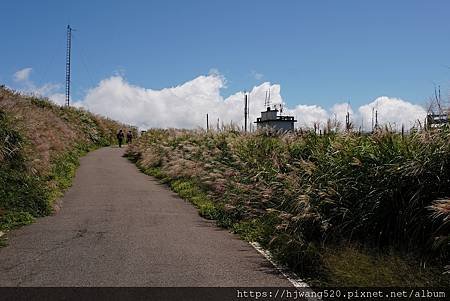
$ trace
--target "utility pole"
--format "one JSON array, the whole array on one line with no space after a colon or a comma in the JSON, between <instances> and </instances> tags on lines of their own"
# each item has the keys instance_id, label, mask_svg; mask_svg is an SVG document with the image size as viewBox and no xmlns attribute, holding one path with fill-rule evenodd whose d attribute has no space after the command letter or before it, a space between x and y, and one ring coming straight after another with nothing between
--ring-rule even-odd
<instances>
[{"instance_id":1,"label":"utility pole","mask_svg":"<svg viewBox=\"0 0 450 301\"><path fill-rule=\"evenodd\" d=\"M244 92L244 131L247 132L248 116L248 96L246 92Z\"/></svg>"},{"instance_id":2,"label":"utility pole","mask_svg":"<svg viewBox=\"0 0 450 301\"><path fill-rule=\"evenodd\" d=\"M371 122L372 128L372 133L374 130L374 107L372 107L372 120L371 118L372 124Z\"/></svg>"},{"instance_id":3,"label":"utility pole","mask_svg":"<svg viewBox=\"0 0 450 301\"><path fill-rule=\"evenodd\" d=\"M377 130L379 126L378 123L378 112L376 109L375 114L375 127Z\"/></svg>"},{"instance_id":4,"label":"utility pole","mask_svg":"<svg viewBox=\"0 0 450 301\"><path fill-rule=\"evenodd\" d=\"M347 110L346 117L346 131L349 132L350 130L350 114Z\"/></svg>"},{"instance_id":5,"label":"utility pole","mask_svg":"<svg viewBox=\"0 0 450 301\"><path fill-rule=\"evenodd\" d=\"M206 114L206 129L208 133L209 131L209 116L210 115Z\"/></svg>"},{"instance_id":6,"label":"utility pole","mask_svg":"<svg viewBox=\"0 0 450 301\"><path fill-rule=\"evenodd\" d=\"M67 24L67 40L66 61L66 91L65 89L66 97L66 106L70 106L70 93L71 73L71 41L72 29L69 24L68 26Z\"/></svg>"}]
</instances>

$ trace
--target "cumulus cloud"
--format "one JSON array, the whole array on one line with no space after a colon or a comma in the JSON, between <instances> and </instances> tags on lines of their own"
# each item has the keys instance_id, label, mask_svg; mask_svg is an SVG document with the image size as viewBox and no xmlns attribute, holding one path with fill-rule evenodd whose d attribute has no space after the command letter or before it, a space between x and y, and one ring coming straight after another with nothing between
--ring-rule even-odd
<instances>
[{"instance_id":1,"label":"cumulus cloud","mask_svg":"<svg viewBox=\"0 0 450 301\"><path fill-rule=\"evenodd\" d=\"M315 105L298 105L291 109L285 109L286 113L295 117L297 121L296 127L300 127L304 128L307 127L311 127L315 124L325 124L329 117L329 113L323 108L319 106Z\"/></svg>"},{"instance_id":2,"label":"cumulus cloud","mask_svg":"<svg viewBox=\"0 0 450 301\"><path fill-rule=\"evenodd\" d=\"M226 98L221 95L221 89L225 88L226 80L217 72L210 72L209 75L198 77L179 86L158 90L147 89L130 84L121 76L116 75L101 81L98 86L88 91L84 100L79 104L94 112L128 123L135 124L142 128L163 127L192 128L205 127L207 113L209 117L211 127L215 127L219 118L219 124L231 124L242 126L244 117L243 111L244 93L238 92ZM265 82L249 91L249 120L254 121L260 114L261 110L264 110L264 101L266 92L271 91L271 104L283 104L280 85ZM305 112L301 108L298 112ZM313 120L314 116L309 118Z\"/></svg>"},{"instance_id":3,"label":"cumulus cloud","mask_svg":"<svg viewBox=\"0 0 450 301\"><path fill-rule=\"evenodd\" d=\"M116 74L99 82L99 84L88 91L84 99L72 102L73 106L83 107L95 113L101 114L120 121L138 126L142 129L155 128L204 128L206 124L206 114L209 114L210 127L215 127L218 120L220 124L233 124L239 127L243 125L243 102L244 96L243 92L238 92L225 98L221 95L221 90L226 88L226 80L217 69L211 69L208 75L199 76L180 85L159 90L148 89L129 83L122 74ZM329 119L345 124L345 117L348 111L356 128L361 127L366 130L371 130L372 111L377 111L379 124L390 124L395 128L401 128L402 123L407 128L411 127L418 120L422 121L426 115L425 109L420 106L401 99L382 96L367 104L361 106L355 110L348 103L337 103L328 109L315 105L304 105L300 104L293 107L287 107L281 96L281 85L264 82L248 91L250 110L249 115L250 121L254 122L264 108L266 93L270 91L272 105L283 104L284 109L283 114L292 115L298 120L296 127L311 127L315 124L320 124L323 128ZM37 86L29 79L29 75L22 77L27 79L23 86L23 91L47 97L58 104L63 105L65 100L65 95L60 92L62 85L50 83L41 86Z\"/></svg>"},{"instance_id":4,"label":"cumulus cloud","mask_svg":"<svg viewBox=\"0 0 450 301\"><path fill-rule=\"evenodd\" d=\"M14 73L13 78L15 82L24 82L29 80L30 75L32 71L32 68L23 68L25 69L18 70L18 71Z\"/></svg>"},{"instance_id":5,"label":"cumulus cloud","mask_svg":"<svg viewBox=\"0 0 450 301\"><path fill-rule=\"evenodd\" d=\"M181 85L160 90L148 89L130 84L121 75L116 75L101 81L98 86L88 91L84 100L78 104L94 112L128 123L135 124L141 128L164 127L189 128L205 127L206 114L209 114L210 125L214 127L219 117L221 124L233 124L241 126L243 122L243 92L238 92L224 99L221 93L221 89L225 88L225 79L217 70L213 70L208 75L200 76ZM397 98L380 97L369 103L358 108L355 112L348 103L337 103L328 110L316 105L300 105L290 108L285 105L281 96L281 89L280 85L265 82L252 89L249 93L250 110L249 115L251 121L256 120L264 106L265 93L270 91L271 97L271 104L284 104L284 114L293 115L298 120L297 127L311 127L315 124L325 125L328 119L336 120L343 124L348 111L354 125L369 130L371 125L372 108L378 111L378 120L380 125L388 123L399 128L403 124L407 127L412 127L417 120L423 120L426 114L422 107Z\"/></svg>"},{"instance_id":6,"label":"cumulus cloud","mask_svg":"<svg viewBox=\"0 0 450 301\"><path fill-rule=\"evenodd\" d=\"M382 96L370 103L359 107L357 117L361 120L360 124L366 129L371 128L372 118L372 113L373 111L378 113L378 122L380 125L389 124L395 129L400 129L404 125L406 129L414 126L418 121L423 122L426 116L426 110L420 106L397 98L393 98Z\"/></svg>"},{"instance_id":7,"label":"cumulus cloud","mask_svg":"<svg viewBox=\"0 0 450 301\"><path fill-rule=\"evenodd\" d=\"M330 114L331 112L331 118L332 118L340 122L344 121L345 123L345 119L348 112L352 117L354 114L353 110L349 103L337 103L331 107Z\"/></svg>"},{"instance_id":8,"label":"cumulus cloud","mask_svg":"<svg viewBox=\"0 0 450 301\"><path fill-rule=\"evenodd\" d=\"M163 127L196 128L205 126L205 119L207 113L213 126L219 118L221 124L242 124L243 116L243 93L239 92L224 99L220 92L225 86L225 79L215 71L206 76L200 76L179 86L158 90L147 89L130 84L121 76L113 76L100 82L98 86L90 90L81 104L89 110L129 123L135 124L142 128ZM250 118L254 120L263 106L264 96L265 92L271 89L274 96L272 97L273 103L281 103L280 86L264 83L250 91Z\"/></svg>"}]
</instances>

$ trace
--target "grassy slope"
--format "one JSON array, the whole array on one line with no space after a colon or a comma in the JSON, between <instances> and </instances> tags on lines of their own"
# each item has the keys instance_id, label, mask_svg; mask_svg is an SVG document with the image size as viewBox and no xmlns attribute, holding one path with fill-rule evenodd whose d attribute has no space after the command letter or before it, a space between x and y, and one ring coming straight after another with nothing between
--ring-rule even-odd
<instances>
[{"instance_id":1,"label":"grassy slope","mask_svg":"<svg viewBox=\"0 0 450 301\"><path fill-rule=\"evenodd\" d=\"M244 135L236 132L212 133L172 130L151 130L128 150L128 154L144 172L157 177L170 185L172 189L198 207L202 216L217 220L219 225L229 228L247 240L258 241L271 250L277 258L299 272L313 284L344 285L441 285L448 285L449 277L442 274L444 264L449 258L450 135L448 131L417 133L405 137L387 132L364 136L332 134L320 137L313 134L276 136L266 133Z\"/></svg>"},{"instance_id":2,"label":"grassy slope","mask_svg":"<svg viewBox=\"0 0 450 301\"><path fill-rule=\"evenodd\" d=\"M98 147L110 145L115 142L115 135L118 129L127 127L114 121L101 117L79 109L62 107L57 106L44 99L24 96L0 87L0 231L6 231L32 222L35 218L50 214L53 210L54 202L70 184L78 164L78 159L87 152Z\"/></svg>"}]
</instances>

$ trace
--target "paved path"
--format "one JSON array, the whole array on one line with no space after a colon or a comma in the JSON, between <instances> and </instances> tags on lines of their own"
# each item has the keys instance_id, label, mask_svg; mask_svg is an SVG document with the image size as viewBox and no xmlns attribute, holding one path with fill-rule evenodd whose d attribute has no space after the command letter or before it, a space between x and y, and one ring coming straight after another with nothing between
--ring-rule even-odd
<instances>
[{"instance_id":1,"label":"paved path","mask_svg":"<svg viewBox=\"0 0 450 301\"><path fill-rule=\"evenodd\" d=\"M152 178L140 173L135 166L122 157L123 149L115 148L103 148L89 154L83 158L72 187L66 193L62 200L62 209L55 215L39 219L37 223L9 233L9 246L0 249L0 286L231 286L291 286L251 245L198 216L197 210Z\"/></svg>"}]
</instances>

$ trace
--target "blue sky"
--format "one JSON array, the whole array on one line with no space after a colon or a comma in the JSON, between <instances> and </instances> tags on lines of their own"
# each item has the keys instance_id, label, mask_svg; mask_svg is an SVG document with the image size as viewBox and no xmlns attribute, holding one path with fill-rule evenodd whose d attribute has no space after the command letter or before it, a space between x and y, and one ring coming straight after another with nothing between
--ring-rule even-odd
<instances>
[{"instance_id":1,"label":"blue sky","mask_svg":"<svg viewBox=\"0 0 450 301\"><path fill-rule=\"evenodd\" d=\"M448 95L450 75L450 26L448 22L450 1L228 1L211 0L207 1L93 1L6 1L2 3L0 62L0 83L19 88L12 75L22 68L33 68L30 77L36 86L52 83L64 84L65 28L69 22L75 30L73 44L73 98L83 100L88 89L92 89L103 79L119 73L132 85L156 90L183 84L201 75L207 75L211 69L217 69L226 80L226 86L220 93L225 97L267 82L280 85L282 98L290 106L301 104L330 108L333 104L349 101L354 106L361 106L381 96L395 97L420 105L433 93L434 84L441 85L444 94Z\"/></svg>"}]
</instances>

